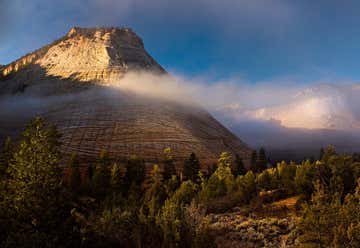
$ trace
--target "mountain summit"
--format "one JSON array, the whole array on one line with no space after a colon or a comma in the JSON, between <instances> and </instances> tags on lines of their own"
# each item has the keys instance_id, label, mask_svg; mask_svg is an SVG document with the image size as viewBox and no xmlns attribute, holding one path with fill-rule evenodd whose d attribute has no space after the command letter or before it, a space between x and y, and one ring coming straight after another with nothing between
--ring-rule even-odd
<instances>
[{"instance_id":1,"label":"mountain summit","mask_svg":"<svg viewBox=\"0 0 360 248\"><path fill-rule=\"evenodd\" d=\"M15 76L15 81L28 81L26 86L13 83L11 91L14 92L27 86L33 81L34 84L45 76L50 77L64 78L83 82L88 81L104 84L113 80L117 79L128 71L133 70L149 70L161 73L166 72L146 51L142 40L130 28L87 28L73 27L65 36L57 40L52 43L24 56L13 62L0 68L0 81Z\"/></svg>"},{"instance_id":2,"label":"mountain summit","mask_svg":"<svg viewBox=\"0 0 360 248\"><path fill-rule=\"evenodd\" d=\"M204 165L216 162L220 153L226 151L240 155L245 162L249 161L251 150L200 106L186 104L166 99L156 99L106 86L115 80L120 83L128 72L148 71L156 75L167 72L145 51L143 41L129 28L81 28L75 27L60 39L31 53L0 69L0 96L3 100L0 115L9 110L8 116L0 116L0 129L5 130L5 134L14 133L15 127L23 127L26 118L36 114L44 117L50 122L56 124L62 134L62 150L66 156L74 152L78 153L82 160L92 164L102 150L107 150L112 158L123 160L136 153L149 162L161 161L163 148L172 147L174 160L181 162L192 152L196 153Z\"/></svg>"}]
</instances>

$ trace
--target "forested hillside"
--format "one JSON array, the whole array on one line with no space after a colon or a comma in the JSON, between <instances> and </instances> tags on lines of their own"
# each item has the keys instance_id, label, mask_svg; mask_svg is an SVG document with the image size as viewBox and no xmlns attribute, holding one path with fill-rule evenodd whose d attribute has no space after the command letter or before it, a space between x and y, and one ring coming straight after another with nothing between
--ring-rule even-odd
<instances>
[{"instance_id":1,"label":"forested hillside","mask_svg":"<svg viewBox=\"0 0 360 248\"><path fill-rule=\"evenodd\" d=\"M41 118L36 118L26 127L21 142L14 144L9 138L2 148L0 173L0 247L360 247L360 158L358 154L349 155L336 153L335 148L331 146L321 150L321 159L314 161L307 160L299 164L282 162L275 165L267 163L265 150L253 151L251 168L245 167L240 156L233 158L226 152L219 155L218 163L208 171L200 171L201 166L195 153L191 153L180 170L175 168L171 149L164 149L161 163L153 165L150 175L146 174L145 161L134 154L126 163L120 163L109 156L105 150L101 152L96 162L84 169L75 153L69 164L61 165L60 136L55 126L47 125Z\"/></svg>"}]
</instances>

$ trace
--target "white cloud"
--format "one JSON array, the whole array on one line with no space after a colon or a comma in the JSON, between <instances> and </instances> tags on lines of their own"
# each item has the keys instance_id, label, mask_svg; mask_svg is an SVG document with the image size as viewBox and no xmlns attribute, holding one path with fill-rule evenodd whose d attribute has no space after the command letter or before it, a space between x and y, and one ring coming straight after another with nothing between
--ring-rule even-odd
<instances>
[{"instance_id":1,"label":"white cloud","mask_svg":"<svg viewBox=\"0 0 360 248\"><path fill-rule=\"evenodd\" d=\"M164 75L160 76L142 72L144 73L130 73L112 85L118 88L157 98L164 98L192 104L196 103L203 106L213 113L220 114L237 122L251 119L261 121L276 121L285 127L294 128L325 129L351 129L360 127L359 112L356 108L360 91L355 94L355 89L360 87L356 84L351 85L343 84L339 86L331 84L322 84L309 86L299 85L289 82L275 82L251 83L238 79L210 82L204 78L187 78L179 75L175 76Z\"/></svg>"}]
</instances>

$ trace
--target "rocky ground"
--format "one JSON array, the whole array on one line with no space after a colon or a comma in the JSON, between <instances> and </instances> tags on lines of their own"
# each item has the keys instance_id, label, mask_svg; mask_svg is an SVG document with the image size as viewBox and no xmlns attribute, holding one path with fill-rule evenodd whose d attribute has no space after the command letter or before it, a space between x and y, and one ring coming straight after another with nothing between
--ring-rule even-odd
<instances>
[{"instance_id":1,"label":"rocky ground","mask_svg":"<svg viewBox=\"0 0 360 248\"><path fill-rule=\"evenodd\" d=\"M266 205L262 208L258 209L242 208L236 207L230 212L219 214L212 214L208 215L210 223L210 227L212 234L216 237L215 240L217 247L224 248L230 247L235 248L239 247L244 248L271 247L290 247L295 243L294 235L296 219L295 207L297 199L295 196L294 197L279 201Z\"/></svg>"}]
</instances>

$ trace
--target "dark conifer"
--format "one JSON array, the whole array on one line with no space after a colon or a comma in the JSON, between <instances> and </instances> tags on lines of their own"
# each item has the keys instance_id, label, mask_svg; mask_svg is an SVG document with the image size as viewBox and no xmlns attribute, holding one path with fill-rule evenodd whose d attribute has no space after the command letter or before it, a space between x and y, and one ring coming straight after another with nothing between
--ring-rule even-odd
<instances>
[{"instance_id":1,"label":"dark conifer","mask_svg":"<svg viewBox=\"0 0 360 248\"><path fill-rule=\"evenodd\" d=\"M189 157L189 158L184 161L183 170L183 176L185 180L190 180L194 182L197 182L200 166L199 160L198 159L195 153L191 153Z\"/></svg>"},{"instance_id":2,"label":"dark conifer","mask_svg":"<svg viewBox=\"0 0 360 248\"><path fill-rule=\"evenodd\" d=\"M102 150L99 156L99 157L96 162L95 167L95 171L92 179L92 183L93 189L99 197L99 195L104 196L109 189L110 183L110 169L111 161L106 151Z\"/></svg>"},{"instance_id":3,"label":"dark conifer","mask_svg":"<svg viewBox=\"0 0 360 248\"><path fill-rule=\"evenodd\" d=\"M250 170L254 172L254 173L258 171L257 168L257 151L255 150L254 149L251 155Z\"/></svg>"},{"instance_id":4,"label":"dark conifer","mask_svg":"<svg viewBox=\"0 0 360 248\"><path fill-rule=\"evenodd\" d=\"M257 172L260 172L266 169L267 167L267 162L265 150L262 146L259 151L259 155L256 164L257 162Z\"/></svg>"},{"instance_id":5,"label":"dark conifer","mask_svg":"<svg viewBox=\"0 0 360 248\"><path fill-rule=\"evenodd\" d=\"M175 164L172 156L171 149L172 148L165 148L163 154L164 152L164 164L163 177L165 181L166 181L172 178L173 175L177 175L175 167Z\"/></svg>"},{"instance_id":6,"label":"dark conifer","mask_svg":"<svg viewBox=\"0 0 360 248\"><path fill-rule=\"evenodd\" d=\"M81 184L80 164L78 157L76 153L72 154L69 165L69 186L72 191L72 192L76 193L80 190Z\"/></svg>"},{"instance_id":7,"label":"dark conifer","mask_svg":"<svg viewBox=\"0 0 360 248\"><path fill-rule=\"evenodd\" d=\"M235 165L233 170L233 174L235 177L241 175L245 175L247 170L246 169L243 162L242 158L237 154L236 153L235 160Z\"/></svg>"}]
</instances>

